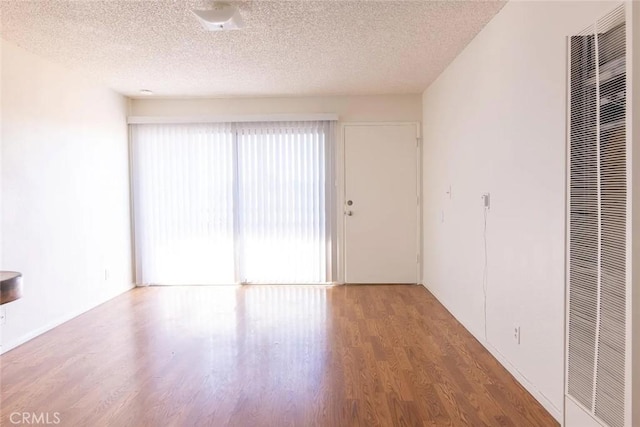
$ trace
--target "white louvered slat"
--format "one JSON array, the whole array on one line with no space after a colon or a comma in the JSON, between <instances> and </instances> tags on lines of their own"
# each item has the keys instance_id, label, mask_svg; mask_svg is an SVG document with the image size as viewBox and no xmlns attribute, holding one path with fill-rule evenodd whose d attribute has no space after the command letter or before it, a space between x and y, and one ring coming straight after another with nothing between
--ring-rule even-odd
<instances>
[{"instance_id":1,"label":"white louvered slat","mask_svg":"<svg viewBox=\"0 0 640 427\"><path fill-rule=\"evenodd\" d=\"M567 368L567 393L604 424L612 427L625 426L625 371L627 314L626 309L627 281L627 196L626 73L626 30L624 5L620 7L580 34L571 38L570 134L569 211L569 290Z\"/></svg>"}]
</instances>

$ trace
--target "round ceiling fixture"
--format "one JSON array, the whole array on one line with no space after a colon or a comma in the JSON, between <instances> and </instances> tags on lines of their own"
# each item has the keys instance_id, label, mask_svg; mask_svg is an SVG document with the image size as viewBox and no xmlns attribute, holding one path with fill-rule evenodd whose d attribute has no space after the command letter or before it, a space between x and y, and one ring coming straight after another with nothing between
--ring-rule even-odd
<instances>
[{"instance_id":1,"label":"round ceiling fixture","mask_svg":"<svg viewBox=\"0 0 640 427\"><path fill-rule=\"evenodd\" d=\"M140 94L145 95L153 95L153 92L150 90L146 89L142 89L138 92L140 92Z\"/></svg>"},{"instance_id":2,"label":"round ceiling fixture","mask_svg":"<svg viewBox=\"0 0 640 427\"><path fill-rule=\"evenodd\" d=\"M191 12L195 15L206 30L211 31L220 31L244 28L244 23L236 5L234 5L227 3L215 3L213 9L203 10L192 10Z\"/></svg>"}]
</instances>

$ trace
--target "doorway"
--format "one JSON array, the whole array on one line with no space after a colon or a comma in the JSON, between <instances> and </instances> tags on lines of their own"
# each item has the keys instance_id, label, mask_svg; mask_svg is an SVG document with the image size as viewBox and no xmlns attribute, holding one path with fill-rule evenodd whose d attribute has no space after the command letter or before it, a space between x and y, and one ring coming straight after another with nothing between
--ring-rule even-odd
<instances>
[{"instance_id":1,"label":"doorway","mask_svg":"<svg viewBox=\"0 0 640 427\"><path fill-rule=\"evenodd\" d=\"M419 128L416 123L399 123L395 124L345 124L344 129L344 152L343 249L344 282L349 283L388 284L397 283L418 283L420 262L419 251L419 217L420 213L419 182L419 158L420 149Z\"/></svg>"}]
</instances>

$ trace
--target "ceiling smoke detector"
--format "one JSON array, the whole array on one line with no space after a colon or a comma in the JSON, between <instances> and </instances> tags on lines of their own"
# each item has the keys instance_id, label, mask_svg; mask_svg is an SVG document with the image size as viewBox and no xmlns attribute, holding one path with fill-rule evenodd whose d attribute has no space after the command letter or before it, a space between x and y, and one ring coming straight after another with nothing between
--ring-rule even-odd
<instances>
[{"instance_id":1,"label":"ceiling smoke detector","mask_svg":"<svg viewBox=\"0 0 640 427\"><path fill-rule=\"evenodd\" d=\"M237 6L227 3L215 3L213 9L203 10L192 10L192 12L198 19L205 29L209 31L220 31L244 28L244 23L237 7Z\"/></svg>"}]
</instances>

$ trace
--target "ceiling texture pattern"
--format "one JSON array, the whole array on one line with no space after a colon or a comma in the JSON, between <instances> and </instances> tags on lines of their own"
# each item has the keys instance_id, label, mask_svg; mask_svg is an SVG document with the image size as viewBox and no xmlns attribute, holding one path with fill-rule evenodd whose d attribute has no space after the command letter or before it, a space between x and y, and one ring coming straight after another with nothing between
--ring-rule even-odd
<instances>
[{"instance_id":1,"label":"ceiling texture pattern","mask_svg":"<svg viewBox=\"0 0 640 427\"><path fill-rule=\"evenodd\" d=\"M245 29L220 32L207 32L191 13L190 9L211 7L213 3L204 1L92 1L48 1L0 0L2 38L38 55L72 68L79 68L122 94L137 97L141 89L150 89L158 96L263 96L395 94L420 93L428 86L501 8L505 3L496 1L236 1L246 25Z\"/></svg>"}]
</instances>

